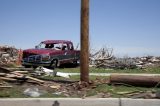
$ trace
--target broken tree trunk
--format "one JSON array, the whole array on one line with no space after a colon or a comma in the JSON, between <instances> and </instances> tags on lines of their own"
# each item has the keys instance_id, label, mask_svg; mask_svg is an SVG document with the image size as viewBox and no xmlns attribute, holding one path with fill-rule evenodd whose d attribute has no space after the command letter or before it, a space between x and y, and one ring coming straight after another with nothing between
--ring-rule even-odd
<instances>
[{"instance_id":1,"label":"broken tree trunk","mask_svg":"<svg viewBox=\"0 0 160 106\"><path fill-rule=\"evenodd\" d=\"M132 85L137 86L151 86L149 87L154 86L159 86L160 84L160 76L155 74L148 74L150 75L145 74L139 75L141 74L111 74L110 78L110 82L111 84L118 83L123 83Z\"/></svg>"}]
</instances>

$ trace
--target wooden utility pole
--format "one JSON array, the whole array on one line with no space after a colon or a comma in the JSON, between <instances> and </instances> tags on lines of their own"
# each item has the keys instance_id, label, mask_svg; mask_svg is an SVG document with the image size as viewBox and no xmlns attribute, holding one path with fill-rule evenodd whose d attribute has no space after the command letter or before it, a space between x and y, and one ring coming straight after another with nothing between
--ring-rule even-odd
<instances>
[{"instance_id":1,"label":"wooden utility pole","mask_svg":"<svg viewBox=\"0 0 160 106\"><path fill-rule=\"evenodd\" d=\"M81 0L81 45L80 60L80 70L81 74L80 77L81 81L89 82L89 0Z\"/></svg>"}]
</instances>

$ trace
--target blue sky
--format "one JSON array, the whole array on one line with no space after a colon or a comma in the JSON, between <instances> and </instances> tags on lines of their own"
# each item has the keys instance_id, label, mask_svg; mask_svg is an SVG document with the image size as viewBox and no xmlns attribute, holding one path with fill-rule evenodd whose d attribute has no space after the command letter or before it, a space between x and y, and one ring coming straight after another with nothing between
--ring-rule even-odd
<instances>
[{"instance_id":1,"label":"blue sky","mask_svg":"<svg viewBox=\"0 0 160 106\"><path fill-rule=\"evenodd\" d=\"M105 45L109 47L114 49L114 54L117 56L121 56L126 55L131 56L154 55L160 55L160 0L90 0L90 41L93 49L97 49ZM69 40L73 41L76 46L80 41L80 0L0 0L0 45L12 45L18 48L26 49L27 48L31 48L38 44L41 41L51 39L62 39Z\"/></svg>"}]
</instances>

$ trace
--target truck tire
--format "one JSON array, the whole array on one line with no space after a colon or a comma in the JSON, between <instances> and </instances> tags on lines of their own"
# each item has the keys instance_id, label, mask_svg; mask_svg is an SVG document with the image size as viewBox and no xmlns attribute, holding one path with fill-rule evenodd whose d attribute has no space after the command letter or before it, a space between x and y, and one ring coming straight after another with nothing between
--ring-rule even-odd
<instances>
[{"instance_id":1,"label":"truck tire","mask_svg":"<svg viewBox=\"0 0 160 106\"><path fill-rule=\"evenodd\" d=\"M76 67L77 66L79 66L79 60L75 60L77 61L73 61L73 65Z\"/></svg>"},{"instance_id":2,"label":"truck tire","mask_svg":"<svg viewBox=\"0 0 160 106\"><path fill-rule=\"evenodd\" d=\"M52 60L51 64L50 64L49 68L54 69L57 67L58 60Z\"/></svg>"}]
</instances>

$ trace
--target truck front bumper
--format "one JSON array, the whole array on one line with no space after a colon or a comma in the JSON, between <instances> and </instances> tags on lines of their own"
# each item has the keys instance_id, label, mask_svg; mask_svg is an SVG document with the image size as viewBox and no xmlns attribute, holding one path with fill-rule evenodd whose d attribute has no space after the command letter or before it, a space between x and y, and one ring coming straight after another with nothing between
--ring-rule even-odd
<instances>
[{"instance_id":1,"label":"truck front bumper","mask_svg":"<svg viewBox=\"0 0 160 106\"><path fill-rule=\"evenodd\" d=\"M25 66L50 66L51 64L51 62L26 62L22 61L22 65Z\"/></svg>"}]
</instances>

